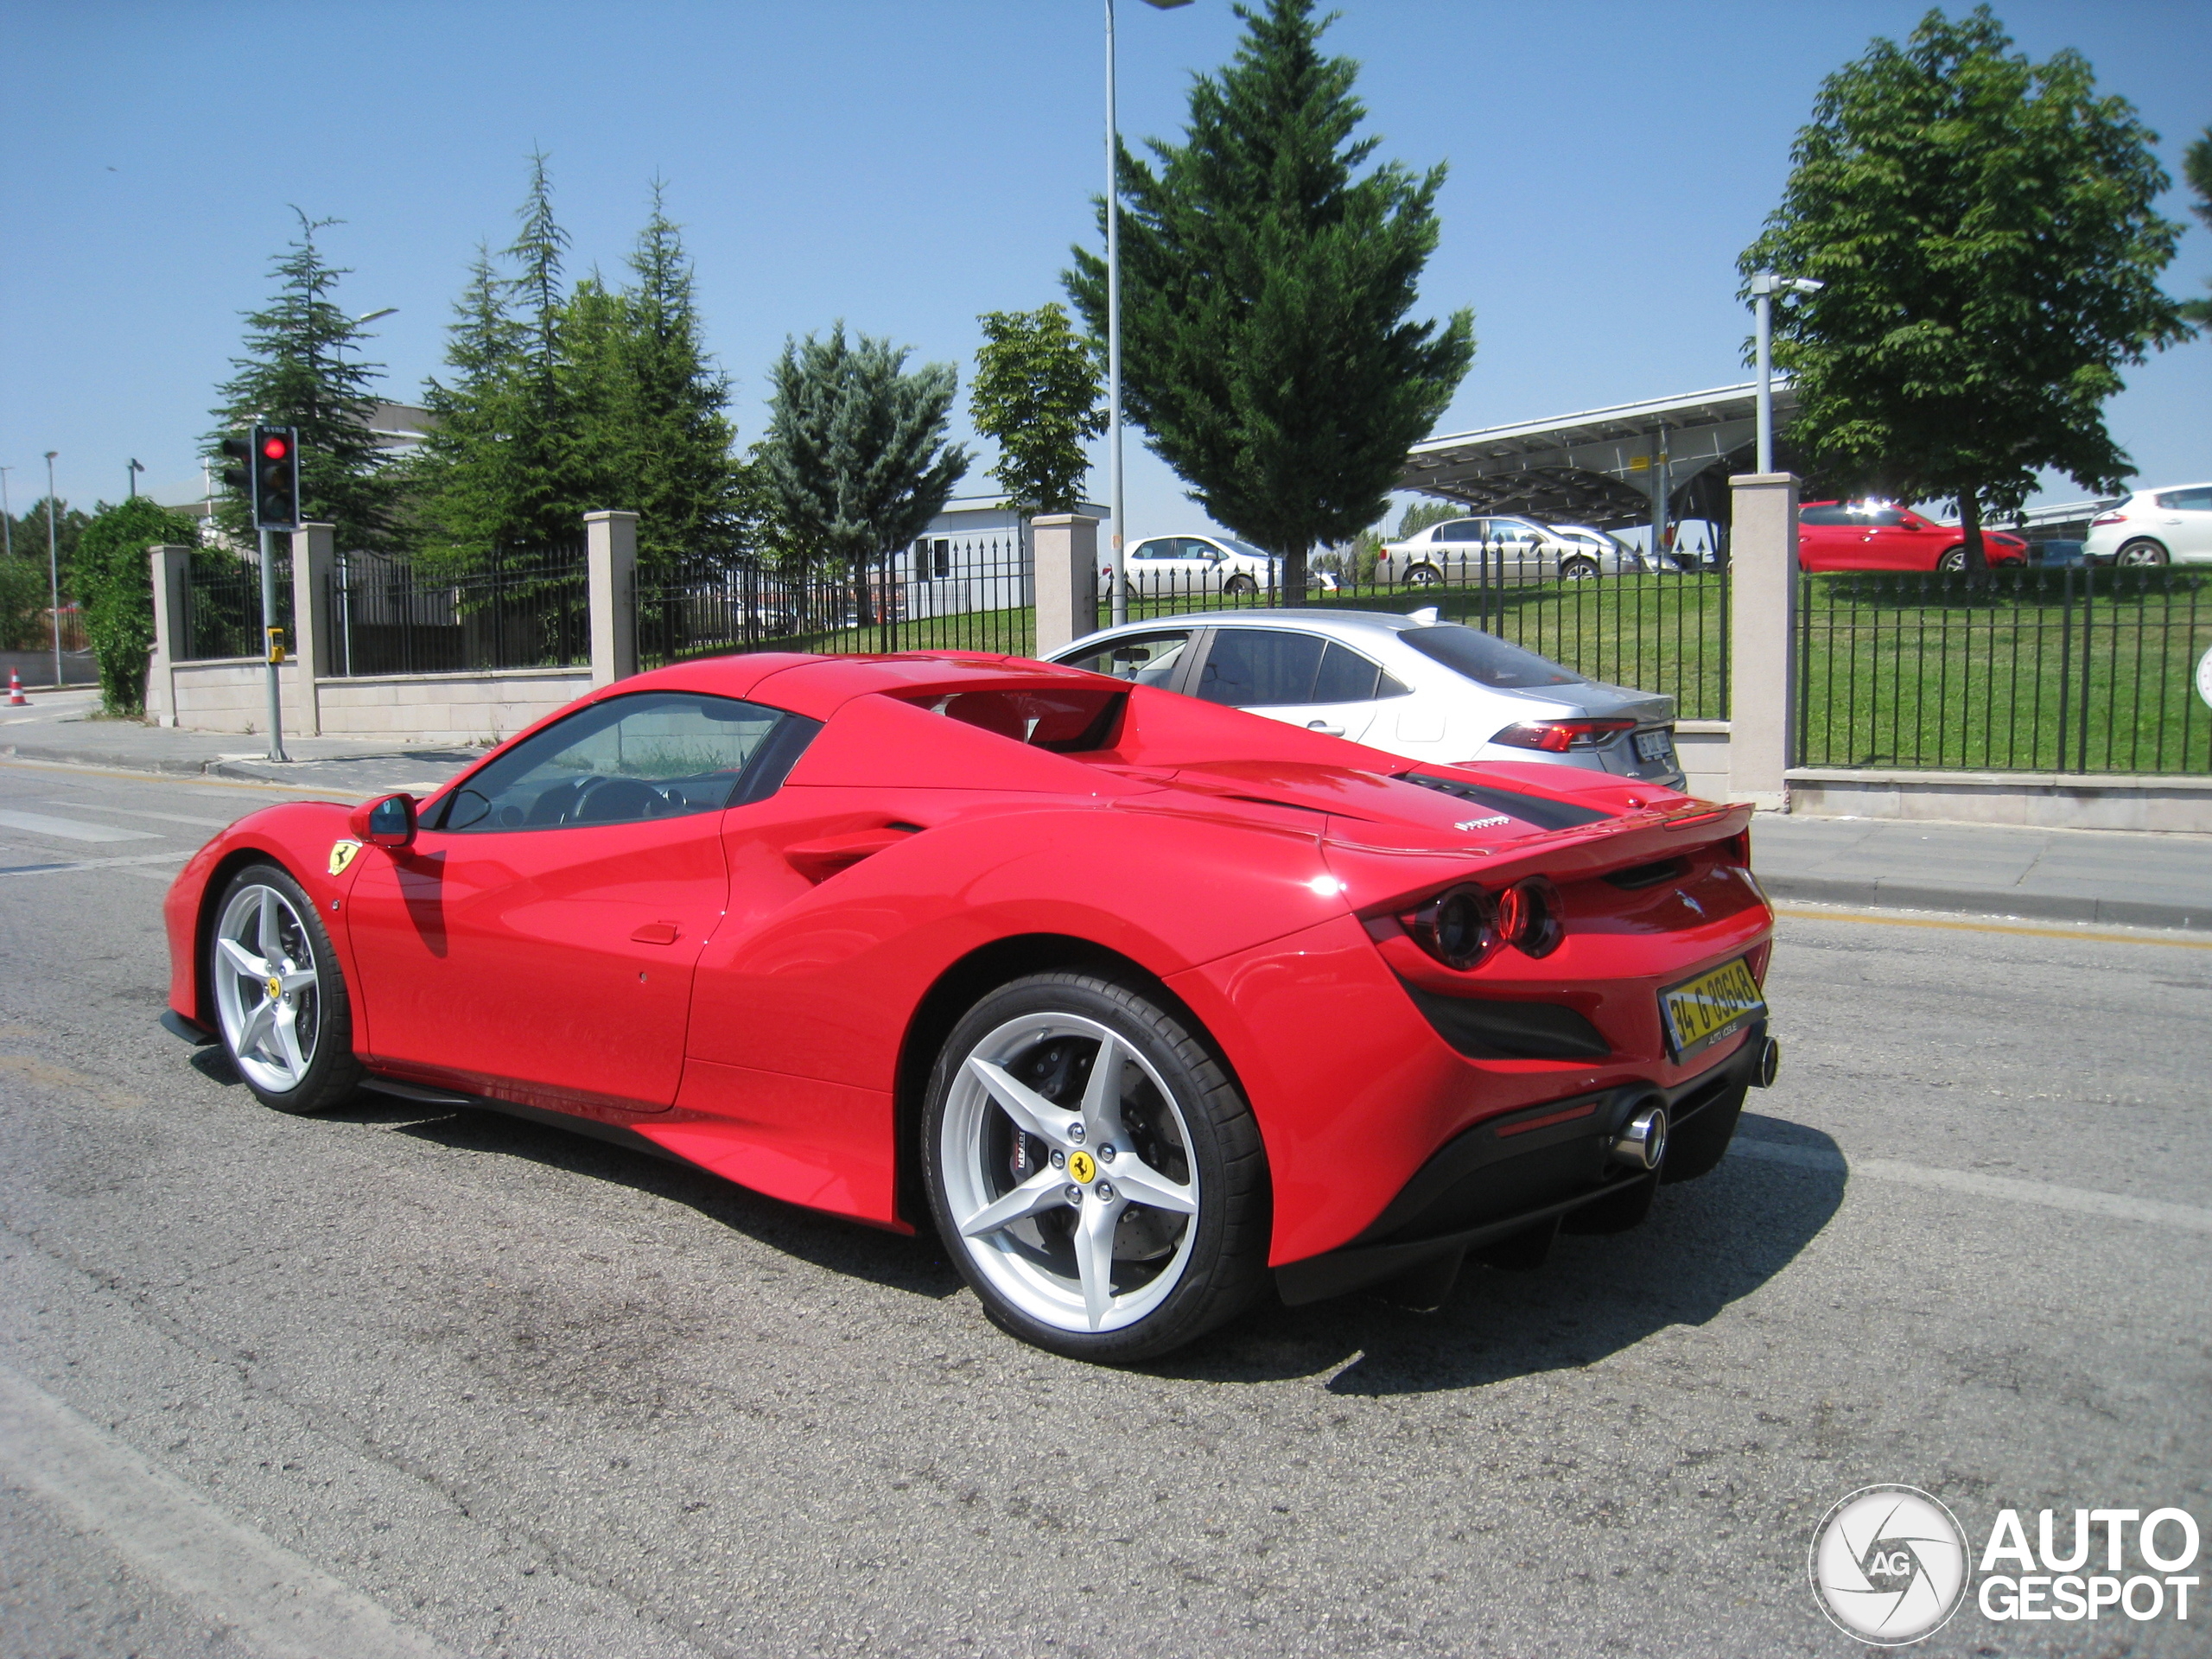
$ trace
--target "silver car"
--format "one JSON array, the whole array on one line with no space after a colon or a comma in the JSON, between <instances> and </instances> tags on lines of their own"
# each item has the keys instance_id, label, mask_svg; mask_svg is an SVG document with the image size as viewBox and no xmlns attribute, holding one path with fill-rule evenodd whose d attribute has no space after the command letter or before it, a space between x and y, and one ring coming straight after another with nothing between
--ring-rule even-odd
<instances>
[{"instance_id":1,"label":"silver car","mask_svg":"<svg viewBox=\"0 0 2212 1659\"><path fill-rule=\"evenodd\" d=\"M1056 652L1051 660L1232 706L1434 765L1491 760L1544 761L1607 772L1678 790L1686 783L1673 745L1674 699L1586 679L1571 670L1477 628L1440 621L1433 608L1406 615L1372 612L1262 609L1155 618L1095 632Z\"/></svg>"}]
</instances>

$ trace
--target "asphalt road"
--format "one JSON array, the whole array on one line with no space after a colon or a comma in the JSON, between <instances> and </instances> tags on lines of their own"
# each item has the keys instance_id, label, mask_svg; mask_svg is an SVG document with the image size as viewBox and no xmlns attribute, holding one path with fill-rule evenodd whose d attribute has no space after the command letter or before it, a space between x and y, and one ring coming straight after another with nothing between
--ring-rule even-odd
<instances>
[{"instance_id":1,"label":"asphalt road","mask_svg":"<svg viewBox=\"0 0 2212 1659\"><path fill-rule=\"evenodd\" d=\"M1906 1482L1943 1497L1978 1548L1998 1509L2184 1506L2205 1519L2212 1408L2212 941L1788 915L1769 983L1786 1065L1714 1176L1663 1192L1651 1223L1625 1236L1570 1238L1534 1274L1471 1271L1440 1314L1415 1317L1366 1300L1256 1313L1174 1363L1132 1373L1087 1369L1018 1347L990 1328L935 1248L809 1216L673 1166L504 1119L374 1101L317 1121L264 1111L221 1065L157 1030L166 971L156 907L168 877L200 836L279 791L0 763L0 1652L26 1659L114 1655L1446 1654L1839 1654L1860 1651L1815 1610L1805 1570L1810 1530L1834 1502L1869 1482ZM2209 1611L2188 1622L1993 1624L1971 1605L1918 1652L2202 1654Z\"/></svg>"}]
</instances>

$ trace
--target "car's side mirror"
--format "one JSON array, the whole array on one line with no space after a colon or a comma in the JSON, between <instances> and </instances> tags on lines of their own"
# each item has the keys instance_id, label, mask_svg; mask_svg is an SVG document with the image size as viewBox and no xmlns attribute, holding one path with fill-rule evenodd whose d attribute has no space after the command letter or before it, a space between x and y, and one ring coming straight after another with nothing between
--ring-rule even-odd
<instances>
[{"instance_id":1,"label":"car's side mirror","mask_svg":"<svg viewBox=\"0 0 2212 1659\"><path fill-rule=\"evenodd\" d=\"M410 846L416 836L416 803L412 796L404 792L389 795L365 804L353 810L349 822L354 837L363 842L397 849Z\"/></svg>"}]
</instances>

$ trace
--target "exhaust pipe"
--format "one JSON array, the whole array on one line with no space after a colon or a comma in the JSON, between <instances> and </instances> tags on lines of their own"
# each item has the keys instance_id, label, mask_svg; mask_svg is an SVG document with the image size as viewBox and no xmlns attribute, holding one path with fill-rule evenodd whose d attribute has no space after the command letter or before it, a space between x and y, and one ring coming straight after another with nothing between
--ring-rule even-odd
<instances>
[{"instance_id":1,"label":"exhaust pipe","mask_svg":"<svg viewBox=\"0 0 2212 1659\"><path fill-rule=\"evenodd\" d=\"M1771 1038L1765 1039L1757 1059L1751 1081L1753 1085L1763 1089L1771 1087L1778 1073L1779 1056L1779 1043Z\"/></svg>"},{"instance_id":2,"label":"exhaust pipe","mask_svg":"<svg viewBox=\"0 0 2212 1659\"><path fill-rule=\"evenodd\" d=\"M1664 1106L1654 1105L1637 1113L1613 1142L1610 1151L1613 1160L1641 1172L1657 1169L1663 1160L1669 1129L1668 1119Z\"/></svg>"}]
</instances>

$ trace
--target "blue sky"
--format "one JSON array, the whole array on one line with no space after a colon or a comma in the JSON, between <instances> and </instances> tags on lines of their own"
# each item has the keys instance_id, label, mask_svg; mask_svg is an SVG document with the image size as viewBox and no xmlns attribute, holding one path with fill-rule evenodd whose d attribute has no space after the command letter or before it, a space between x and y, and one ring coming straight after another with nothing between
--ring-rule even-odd
<instances>
[{"instance_id":1,"label":"blue sky","mask_svg":"<svg viewBox=\"0 0 2212 1659\"><path fill-rule=\"evenodd\" d=\"M0 5L0 456L17 510L44 490L42 451L57 448L60 493L76 502L121 496L130 456L164 499L197 495L197 438L296 205L347 222L326 234L352 309L400 308L375 328L389 396L409 400L439 363L449 308L476 243L509 238L531 147L547 149L575 269L618 271L658 174L696 262L710 344L734 376L741 441L760 435L766 367L785 338L844 320L971 373L978 313L1056 299L1069 243L1087 235L1103 165L1101 10L1096 0L810 0L810 4L537 3L21 2ZM1386 154L1417 167L1448 160L1441 246L1423 285L1428 311L1474 308L1480 352L1440 430L1548 415L1745 379L1733 262L1776 200L1819 80L1878 34L1905 35L1924 8L1889 3L1520 5L1346 0L1330 43L1363 62L1359 86ZM2025 51L2077 48L2159 133L2167 170L2212 117L2212 6L2105 2L1998 8ZM1130 137L1179 131L1190 75L1227 60L1238 28L1224 0L1165 13L1122 0L1121 118ZM2150 483L2212 477L2212 340L2171 352L2135 372L2109 419ZM1178 480L1131 435L1131 533L1199 525ZM2167 285L2193 295L2212 272L2212 234L2192 222Z\"/></svg>"}]
</instances>

